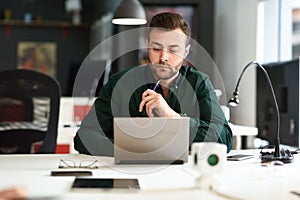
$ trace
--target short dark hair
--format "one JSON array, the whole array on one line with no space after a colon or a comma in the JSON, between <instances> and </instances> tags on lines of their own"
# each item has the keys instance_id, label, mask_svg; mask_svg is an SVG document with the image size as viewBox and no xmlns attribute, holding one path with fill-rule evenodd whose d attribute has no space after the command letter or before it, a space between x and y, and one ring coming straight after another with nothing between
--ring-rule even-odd
<instances>
[{"instance_id":1,"label":"short dark hair","mask_svg":"<svg viewBox=\"0 0 300 200\"><path fill-rule=\"evenodd\" d=\"M171 12L163 12L153 16L150 22L150 33L153 27L154 28L160 28L170 30L175 30L176 28L180 28L184 33L187 37L187 44L188 44L190 36L190 29L189 25L183 18L180 14Z\"/></svg>"}]
</instances>

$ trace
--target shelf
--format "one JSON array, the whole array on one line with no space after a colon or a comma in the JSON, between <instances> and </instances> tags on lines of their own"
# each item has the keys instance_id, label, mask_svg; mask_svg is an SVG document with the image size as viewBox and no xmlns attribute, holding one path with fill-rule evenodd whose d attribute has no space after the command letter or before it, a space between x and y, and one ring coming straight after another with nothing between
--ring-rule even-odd
<instances>
[{"instance_id":1,"label":"shelf","mask_svg":"<svg viewBox=\"0 0 300 200\"><path fill-rule=\"evenodd\" d=\"M30 23L26 23L22 20L10 20L8 21L0 20L0 25L3 26L16 26L35 27L39 27L58 28L81 28L85 29L90 27L88 24L84 23L82 23L77 25L70 23L72 22L64 21L44 21L38 22L34 21Z\"/></svg>"}]
</instances>

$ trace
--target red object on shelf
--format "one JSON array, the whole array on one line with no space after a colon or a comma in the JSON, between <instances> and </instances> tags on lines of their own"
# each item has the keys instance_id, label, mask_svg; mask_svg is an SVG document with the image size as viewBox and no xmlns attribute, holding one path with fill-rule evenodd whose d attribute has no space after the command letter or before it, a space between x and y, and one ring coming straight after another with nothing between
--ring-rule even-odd
<instances>
[{"instance_id":1,"label":"red object on shelf","mask_svg":"<svg viewBox=\"0 0 300 200\"><path fill-rule=\"evenodd\" d=\"M92 106L90 105L74 105L74 121L82 121L83 119L87 114L90 110Z\"/></svg>"},{"instance_id":2,"label":"red object on shelf","mask_svg":"<svg viewBox=\"0 0 300 200\"><path fill-rule=\"evenodd\" d=\"M56 148L56 152L54 153L59 154L69 154L70 152L70 145L68 144L57 144Z\"/></svg>"},{"instance_id":3,"label":"red object on shelf","mask_svg":"<svg viewBox=\"0 0 300 200\"><path fill-rule=\"evenodd\" d=\"M69 154L70 152L70 145L68 144L57 144L55 153L58 154ZM39 149L42 144L41 142L35 142L37 143L33 143L31 147L31 153L36 153Z\"/></svg>"}]
</instances>

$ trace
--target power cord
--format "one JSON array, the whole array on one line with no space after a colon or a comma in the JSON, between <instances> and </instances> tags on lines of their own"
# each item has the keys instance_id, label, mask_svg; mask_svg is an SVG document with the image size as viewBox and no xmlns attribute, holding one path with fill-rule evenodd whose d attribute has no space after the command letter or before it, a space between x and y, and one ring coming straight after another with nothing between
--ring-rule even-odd
<instances>
[{"instance_id":1,"label":"power cord","mask_svg":"<svg viewBox=\"0 0 300 200\"><path fill-rule=\"evenodd\" d=\"M299 154L300 153L300 149L295 149L297 150L291 151L291 154Z\"/></svg>"}]
</instances>

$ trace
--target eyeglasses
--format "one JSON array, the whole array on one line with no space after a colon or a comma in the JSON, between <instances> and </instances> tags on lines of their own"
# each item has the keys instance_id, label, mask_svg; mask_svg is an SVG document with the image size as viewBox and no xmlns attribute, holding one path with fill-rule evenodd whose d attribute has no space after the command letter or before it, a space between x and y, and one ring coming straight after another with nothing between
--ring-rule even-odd
<instances>
[{"instance_id":1,"label":"eyeglasses","mask_svg":"<svg viewBox=\"0 0 300 200\"><path fill-rule=\"evenodd\" d=\"M60 159L59 167L57 168L83 168L94 169L99 168L99 164L97 160L84 160L79 163L79 165L75 165L77 164L72 160L66 160Z\"/></svg>"}]
</instances>

